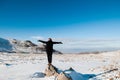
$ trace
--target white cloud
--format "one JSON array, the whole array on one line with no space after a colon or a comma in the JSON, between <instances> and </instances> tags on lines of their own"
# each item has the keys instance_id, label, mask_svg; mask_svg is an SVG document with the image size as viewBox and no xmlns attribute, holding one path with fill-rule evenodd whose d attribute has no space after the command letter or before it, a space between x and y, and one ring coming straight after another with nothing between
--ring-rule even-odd
<instances>
[{"instance_id":1,"label":"white cloud","mask_svg":"<svg viewBox=\"0 0 120 80\"><path fill-rule=\"evenodd\" d=\"M72 40L68 39L61 39L61 40L63 43L63 45L57 46L62 48L66 49L64 48L74 49L72 48L76 49L80 48L78 49L85 48L104 48L113 47L117 48L115 47L120 48L120 40L79 40L75 39L77 40L70 39Z\"/></svg>"},{"instance_id":2,"label":"white cloud","mask_svg":"<svg viewBox=\"0 0 120 80\"><path fill-rule=\"evenodd\" d=\"M34 39L38 39L36 40L40 39L44 40L45 38L41 36L33 36L30 38Z\"/></svg>"}]
</instances>

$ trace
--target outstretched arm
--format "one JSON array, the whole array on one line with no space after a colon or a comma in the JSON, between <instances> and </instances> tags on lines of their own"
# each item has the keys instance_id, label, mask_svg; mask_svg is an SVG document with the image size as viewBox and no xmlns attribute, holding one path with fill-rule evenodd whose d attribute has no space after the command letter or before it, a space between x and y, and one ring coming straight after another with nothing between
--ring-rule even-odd
<instances>
[{"instance_id":1,"label":"outstretched arm","mask_svg":"<svg viewBox=\"0 0 120 80\"><path fill-rule=\"evenodd\" d=\"M39 42L46 43L46 41L40 40L37 41Z\"/></svg>"},{"instance_id":2,"label":"outstretched arm","mask_svg":"<svg viewBox=\"0 0 120 80\"><path fill-rule=\"evenodd\" d=\"M61 42L53 42L53 44L64 44Z\"/></svg>"}]
</instances>

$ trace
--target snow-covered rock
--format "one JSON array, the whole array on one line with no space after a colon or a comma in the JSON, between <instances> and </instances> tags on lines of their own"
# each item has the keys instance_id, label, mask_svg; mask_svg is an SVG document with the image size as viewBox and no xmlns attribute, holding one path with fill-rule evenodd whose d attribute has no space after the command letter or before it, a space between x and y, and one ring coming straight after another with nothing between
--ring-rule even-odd
<instances>
[{"instance_id":1,"label":"snow-covered rock","mask_svg":"<svg viewBox=\"0 0 120 80\"><path fill-rule=\"evenodd\" d=\"M22 40L13 39L9 39L9 40L12 45L14 49L14 51L18 52L22 52L33 53L41 53L45 52L45 46L44 45L40 45L36 44L29 40L21 41ZM54 49L53 53L54 52L59 54L63 54L61 52Z\"/></svg>"}]
</instances>

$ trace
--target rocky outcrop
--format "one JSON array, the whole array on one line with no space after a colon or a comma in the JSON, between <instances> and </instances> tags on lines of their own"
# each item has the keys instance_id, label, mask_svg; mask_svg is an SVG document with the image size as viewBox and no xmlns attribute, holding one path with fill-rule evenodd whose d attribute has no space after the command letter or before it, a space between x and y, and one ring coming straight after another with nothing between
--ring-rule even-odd
<instances>
[{"instance_id":1,"label":"rocky outcrop","mask_svg":"<svg viewBox=\"0 0 120 80\"><path fill-rule=\"evenodd\" d=\"M39 46L31 41L29 40L22 41L14 39L11 39L10 41L13 46L15 51L18 52L23 52L36 53L42 53L44 47L40 46Z\"/></svg>"},{"instance_id":2,"label":"rocky outcrop","mask_svg":"<svg viewBox=\"0 0 120 80\"><path fill-rule=\"evenodd\" d=\"M47 66L45 70L45 74L47 77L52 76L57 76L58 75L57 68L55 66L51 65L47 65Z\"/></svg>"},{"instance_id":3,"label":"rocky outcrop","mask_svg":"<svg viewBox=\"0 0 120 80\"><path fill-rule=\"evenodd\" d=\"M88 80L88 76L90 75L84 75L79 73L74 70L75 69L70 68L66 70L57 70L59 69L52 65L47 65L46 69L45 70L45 74L47 77L54 76L55 76L55 80Z\"/></svg>"},{"instance_id":4,"label":"rocky outcrop","mask_svg":"<svg viewBox=\"0 0 120 80\"><path fill-rule=\"evenodd\" d=\"M18 52L23 52L36 53L44 53L45 51L45 45L38 45L29 40L22 41L14 39L12 39L8 41L10 41L10 42L13 46L15 51ZM54 49L53 52L59 54L63 54L61 52Z\"/></svg>"},{"instance_id":5,"label":"rocky outcrop","mask_svg":"<svg viewBox=\"0 0 120 80\"><path fill-rule=\"evenodd\" d=\"M61 72L56 78L55 80L72 80L70 77L66 76L67 75L63 72Z\"/></svg>"}]
</instances>

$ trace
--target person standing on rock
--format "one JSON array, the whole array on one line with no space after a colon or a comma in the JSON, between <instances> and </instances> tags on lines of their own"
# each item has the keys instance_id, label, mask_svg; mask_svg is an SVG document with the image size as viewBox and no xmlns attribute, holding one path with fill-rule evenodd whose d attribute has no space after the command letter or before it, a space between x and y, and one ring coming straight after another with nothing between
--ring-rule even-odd
<instances>
[{"instance_id":1,"label":"person standing on rock","mask_svg":"<svg viewBox=\"0 0 120 80\"><path fill-rule=\"evenodd\" d=\"M38 42L42 42L42 43L46 44L46 47L45 47L47 55L48 63L48 65L51 65L52 64L52 60L53 48L53 44L62 44L62 42L53 42L51 38L48 38L48 41L38 40Z\"/></svg>"}]
</instances>

